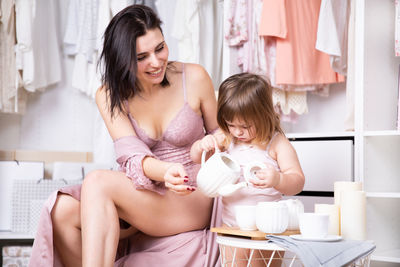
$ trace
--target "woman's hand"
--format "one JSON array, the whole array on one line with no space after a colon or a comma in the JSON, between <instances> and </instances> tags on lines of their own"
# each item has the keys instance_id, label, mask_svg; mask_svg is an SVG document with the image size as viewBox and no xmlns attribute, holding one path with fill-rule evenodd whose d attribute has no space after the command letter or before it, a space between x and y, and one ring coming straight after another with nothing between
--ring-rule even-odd
<instances>
[{"instance_id":1,"label":"woman's hand","mask_svg":"<svg viewBox=\"0 0 400 267\"><path fill-rule=\"evenodd\" d=\"M267 167L256 172L256 177L259 179L251 179L250 182L257 188L270 188L278 186L281 180L281 173L276 170L273 166L269 165L267 165Z\"/></svg>"},{"instance_id":2,"label":"woman's hand","mask_svg":"<svg viewBox=\"0 0 400 267\"><path fill-rule=\"evenodd\" d=\"M195 187L187 185L184 184L188 181L188 177L183 165L180 163L172 163L165 173L164 178L165 186L170 190L180 195L185 195L189 194L194 191L195 191Z\"/></svg>"}]
</instances>

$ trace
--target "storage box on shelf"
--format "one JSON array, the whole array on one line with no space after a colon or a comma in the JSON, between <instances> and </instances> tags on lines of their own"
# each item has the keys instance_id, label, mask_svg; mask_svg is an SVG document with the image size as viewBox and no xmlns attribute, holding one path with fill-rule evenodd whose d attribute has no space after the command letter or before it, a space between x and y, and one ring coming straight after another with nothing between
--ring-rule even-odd
<instances>
[{"instance_id":1,"label":"storage box on shelf","mask_svg":"<svg viewBox=\"0 0 400 267\"><path fill-rule=\"evenodd\" d=\"M45 184L53 181L48 179L42 180L40 179L52 177L53 165L54 161L67 162L85 162L85 166L91 166L88 162L92 161L92 152L56 151L13 150L0 150L0 163L2 163L0 171L0 198L1 200L0 207L2 207L0 215L0 247L6 245L18 243L31 244L34 237L34 229L35 224L30 224L37 221L41 203L47 198L44 196L39 199L35 198L41 192L38 187L39 185L42 190ZM21 192L18 188L27 190L20 198L12 196L13 193ZM58 180L60 186L66 184L72 184L72 181L64 181ZM8 162L15 167L13 173L7 168ZM25 186L30 183L35 186L34 190L30 190ZM29 165L32 168L22 173L24 167ZM16 223L22 220L25 227L20 228L21 224ZM13 204L17 205L17 209L12 209ZM1 189L6 190L6 194L1 192ZM22 187L14 186L17 184L22 185ZM39 181L44 181L41 183L36 183ZM22 211L24 207L23 213L17 211ZM18 232L12 231L17 229ZM20 200L24 200L23 204Z\"/></svg>"}]
</instances>

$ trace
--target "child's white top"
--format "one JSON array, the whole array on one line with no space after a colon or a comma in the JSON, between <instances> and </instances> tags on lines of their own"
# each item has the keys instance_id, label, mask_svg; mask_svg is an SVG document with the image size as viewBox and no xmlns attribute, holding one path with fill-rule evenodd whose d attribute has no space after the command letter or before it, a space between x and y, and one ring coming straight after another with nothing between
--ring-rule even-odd
<instances>
[{"instance_id":1,"label":"child's white top","mask_svg":"<svg viewBox=\"0 0 400 267\"><path fill-rule=\"evenodd\" d=\"M237 226L235 216L234 205L255 205L259 202L266 201L276 201L281 200L282 194L274 188L268 188L262 189L256 188L251 185L247 187L240 189L230 196L222 198L223 205L222 220L224 224L232 227ZM238 182L242 182L245 181L243 174L243 167L247 164L256 161L272 165L276 170L280 171L278 164L269 154L270 145L273 139L278 134L275 134L265 150L264 150L252 145L239 145L231 143L227 151L232 158L242 166L242 173Z\"/></svg>"}]
</instances>

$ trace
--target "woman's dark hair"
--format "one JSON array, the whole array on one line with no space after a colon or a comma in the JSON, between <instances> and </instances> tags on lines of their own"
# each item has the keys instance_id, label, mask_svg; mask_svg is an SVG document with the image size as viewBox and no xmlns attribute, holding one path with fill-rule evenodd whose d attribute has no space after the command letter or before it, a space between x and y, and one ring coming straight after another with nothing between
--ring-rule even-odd
<instances>
[{"instance_id":1,"label":"woman's dark hair","mask_svg":"<svg viewBox=\"0 0 400 267\"><path fill-rule=\"evenodd\" d=\"M136 41L138 37L145 35L147 31L158 28L162 32L161 26L162 22L154 11L149 7L142 5L131 5L122 10L112 18L104 33L104 39L103 50L100 57L100 61L104 66L102 77L102 82L105 87L112 116L117 108L118 111L123 111L123 102L137 94L142 90L136 79L137 67ZM161 85L164 86L170 85L165 75Z\"/></svg>"}]
</instances>

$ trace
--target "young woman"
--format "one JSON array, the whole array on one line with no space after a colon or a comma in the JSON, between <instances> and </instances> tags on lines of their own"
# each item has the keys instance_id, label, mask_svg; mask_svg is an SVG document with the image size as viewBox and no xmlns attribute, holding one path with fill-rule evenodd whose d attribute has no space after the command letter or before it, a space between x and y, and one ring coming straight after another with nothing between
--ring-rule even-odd
<instances>
[{"instance_id":1,"label":"young woman","mask_svg":"<svg viewBox=\"0 0 400 267\"><path fill-rule=\"evenodd\" d=\"M199 166L190 160L190 149L193 142L217 128L216 111L217 105L211 81L205 70L199 65L168 61L168 48L162 33L160 20L149 7L134 4L124 9L113 18L105 31L102 58L104 64L103 85L96 94L97 105L115 145L120 171L95 171L85 177L82 187L67 188L51 196L45 208L34 245L30 266L52 266L54 245L56 256L54 262L60 261L66 266L114 266L120 237L134 234L129 241L130 247L125 247L125 253L143 251L128 260L135 266L161 266L166 261L176 266L203 266L207 260L207 237L204 230L209 226L213 202L196 191L195 180ZM120 219L129 224L130 228L120 231ZM169 243L164 236L174 236L174 241ZM173 254L179 252L179 257Z\"/></svg>"}]
</instances>

